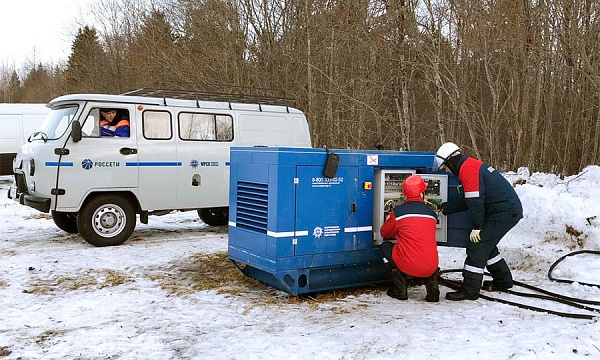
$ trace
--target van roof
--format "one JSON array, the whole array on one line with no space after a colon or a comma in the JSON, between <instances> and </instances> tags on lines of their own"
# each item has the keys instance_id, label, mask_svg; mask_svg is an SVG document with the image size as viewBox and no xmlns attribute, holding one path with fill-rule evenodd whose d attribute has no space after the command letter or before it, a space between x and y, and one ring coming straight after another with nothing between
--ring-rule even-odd
<instances>
[{"instance_id":1,"label":"van roof","mask_svg":"<svg viewBox=\"0 0 600 360\"><path fill-rule=\"evenodd\" d=\"M120 95L98 94L74 94L64 95L51 100L48 104L49 107L54 107L70 103L87 101L113 103L114 104L142 104L162 106L181 107L192 107L202 109L218 109L239 110L302 113L300 110L289 106L275 104L270 98L252 97L246 97L246 99L252 99L257 101L252 103L245 101L234 101L240 97L231 96L232 101L215 101L210 99L219 99L226 100L228 94L208 94L214 97L205 97L204 94L196 92L187 92L188 97L179 96L175 97L172 93L166 92L162 92L169 97L151 96L155 94L159 95L162 90L158 90L152 93L144 93L145 97L136 95L139 90L133 92ZM197 96L195 99L190 99L188 95Z\"/></svg>"}]
</instances>

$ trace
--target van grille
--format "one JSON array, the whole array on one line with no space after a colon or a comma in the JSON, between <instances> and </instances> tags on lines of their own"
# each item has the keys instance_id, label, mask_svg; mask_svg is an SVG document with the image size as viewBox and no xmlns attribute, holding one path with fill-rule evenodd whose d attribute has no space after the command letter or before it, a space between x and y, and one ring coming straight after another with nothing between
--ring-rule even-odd
<instances>
[{"instance_id":1,"label":"van grille","mask_svg":"<svg viewBox=\"0 0 600 360\"><path fill-rule=\"evenodd\" d=\"M237 184L236 222L237 227L265 234L267 233L268 209L268 185L266 184L239 181Z\"/></svg>"}]
</instances>

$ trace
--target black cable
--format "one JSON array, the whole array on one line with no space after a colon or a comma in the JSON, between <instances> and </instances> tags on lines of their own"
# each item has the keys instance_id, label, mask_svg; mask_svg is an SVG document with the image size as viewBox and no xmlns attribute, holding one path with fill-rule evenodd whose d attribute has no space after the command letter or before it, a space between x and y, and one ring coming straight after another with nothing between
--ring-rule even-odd
<instances>
[{"instance_id":1,"label":"black cable","mask_svg":"<svg viewBox=\"0 0 600 360\"><path fill-rule=\"evenodd\" d=\"M561 262L567 257L577 255L584 253L600 255L600 251L586 250L582 250L578 251L572 252L563 256L553 263L548 272L548 278L552 281L563 283L572 283L576 282L582 285L597 287L600 287L600 284L591 284L578 281L563 279L557 279L552 276L552 272L557 265Z\"/></svg>"},{"instance_id":2,"label":"black cable","mask_svg":"<svg viewBox=\"0 0 600 360\"><path fill-rule=\"evenodd\" d=\"M517 281L513 281L515 284L531 290L536 291L548 295L552 297L563 299L569 301L585 304L594 305L600 305L600 301L584 300L585 299L574 298L552 292L536 287Z\"/></svg>"},{"instance_id":3,"label":"black cable","mask_svg":"<svg viewBox=\"0 0 600 360\"><path fill-rule=\"evenodd\" d=\"M595 308L583 305L580 303L595 304L600 304L600 302L588 301L580 299L571 298L558 294L553 293L539 288L516 281L514 281L514 285L521 286L531 290L539 292L545 295L518 292L513 290L502 291L517 296L527 297L558 302L570 306L593 312L600 313L600 309ZM557 315L562 317L584 319L592 320L598 315L566 313L523 304L480 294L480 297L484 299L514 306L525 309ZM452 289L457 290L460 286L460 282L447 279L440 276L440 283ZM462 272L462 269L440 270L440 275L444 273L455 272Z\"/></svg>"},{"instance_id":4,"label":"black cable","mask_svg":"<svg viewBox=\"0 0 600 360\"><path fill-rule=\"evenodd\" d=\"M480 294L479 297L487 300L501 303L533 311L542 312L563 317L572 318L592 320L597 317L595 315L581 314L566 313L548 309L532 306L493 297L482 294ZM440 278L441 282L445 285L456 290L460 287L460 282L455 282L446 279ZM595 309L592 311L600 312L600 309ZM529 295L535 295L534 293Z\"/></svg>"}]
</instances>

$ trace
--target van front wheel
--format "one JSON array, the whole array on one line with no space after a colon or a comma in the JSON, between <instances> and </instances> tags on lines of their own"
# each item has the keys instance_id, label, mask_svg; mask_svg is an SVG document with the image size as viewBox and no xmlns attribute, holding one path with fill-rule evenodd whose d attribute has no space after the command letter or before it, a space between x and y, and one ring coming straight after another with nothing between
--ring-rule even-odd
<instances>
[{"instance_id":1,"label":"van front wheel","mask_svg":"<svg viewBox=\"0 0 600 360\"><path fill-rule=\"evenodd\" d=\"M95 246L99 247L120 245L128 239L134 230L136 223L136 218L133 206L124 197L117 195L101 195L93 198L82 207L77 217L77 223L80 233L87 242Z\"/></svg>"},{"instance_id":2,"label":"van front wheel","mask_svg":"<svg viewBox=\"0 0 600 360\"><path fill-rule=\"evenodd\" d=\"M218 226L227 225L228 221L228 207L217 207L219 208L214 208L198 209L197 211L199 216L203 222L210 226Z\"/></svg>"},{"instance_id":3,"label":"van front wheel","mask_svg":"<svg viewBox=\"0 0 600 360\"><path fill-rule=\"evenodd\" d=\"M68 233L75 234L79 232L77 226L77 213L52 211L52 219L57 227L62 230Z\"/></svg>"}]
</instances>

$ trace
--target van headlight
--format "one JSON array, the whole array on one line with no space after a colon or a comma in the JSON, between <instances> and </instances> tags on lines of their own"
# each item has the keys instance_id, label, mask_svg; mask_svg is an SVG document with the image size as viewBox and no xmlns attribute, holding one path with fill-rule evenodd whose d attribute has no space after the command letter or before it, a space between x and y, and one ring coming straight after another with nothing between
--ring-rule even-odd
<instances>
[{"instance_id":1,"label":"van headlight","mask_svg":"<svg viewBox=\"0 0 600 360\"><path fill-rule=\"evenodd\" d=\"M35 191L35 182L33 181L32 180L29 184L29 185L28 189L30 193L36 192Z\"/></svg>"},{"instance_id":2,"label":"van headlight","mask_svg":"<svg viewBox=\"0 0 600 360\"><path fill-rule=\"evenodd\" d=\"M30 159L29 162L29 175L32 176L35 174L35 161L32 159Z\"/></svg>"}]
</instances>

